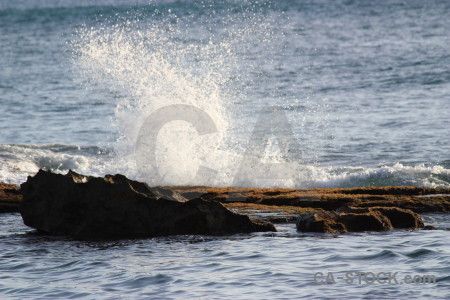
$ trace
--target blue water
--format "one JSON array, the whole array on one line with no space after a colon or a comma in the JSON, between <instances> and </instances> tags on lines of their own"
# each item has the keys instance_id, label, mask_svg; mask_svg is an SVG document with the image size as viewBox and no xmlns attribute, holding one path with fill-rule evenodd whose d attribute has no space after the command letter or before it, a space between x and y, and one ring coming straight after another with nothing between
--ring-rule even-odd
<instances>
[{"instance_id":1,"label":"blue water","mask_svg":"<svg viewBox=\"0 0 450 300\"><path fill-rule=\"evenodd\" d=\"M1 244L1 273L0 292L2 299L15 298L24 299L28 298L147 299L190 299L194 298L219 299L251 299L255 298L274 299L291 299L305 297L309 299L334 299L338 298L359 299L448 299L450 288L448 239L450 222L444 215L425 215L427 223L440 227L435 231L396 231L387 233L331 235L297 233L291 224L278 226L279 233L259 233L226 237L186 236L140 240L124 240L113 242L88 242L38 235L22 224L18 215L2 215L0 236ZM398 284L360 283L355 275L352 284L338 278L347 272L397 273L396 277ZM434 275L437 283L429 284L401 284L406 275ZM316 279L324 281L328 272L334 273L335 283L323 284L315 283L314 276L317 272L324 273Z\"/></svg>"},{"instance_id":2,"label":"blue water","mask_svg":"<svg viewBox=\"0 0 450 300\"><path fill-rule=\"evenodd\" d=\"M0 1L0 181L19 184L42 167L61 173L71 169L89 175L119 173L154 184L204 184L222 186L343 187L405 185L450 188L450 2L443 0L419 1L203 1ZM121 242L117 244L85 243L30 234L17 215L2 215L0 294L8 298L65 298L75 296L90 298L194 298L249 298L255 295L264 298L294 298L300 296L339 298L449 298L449 262L448 230L345 235L334 238L297 234L292 225L282 225L274 236L259 234L221 238L187 237ZM217 133L200 136L187 122L177 121L166 125L159 134L155 149L157 168L142 172L143 161L136 158L138 133L147 118L160 107L185 103L208 113L217 126ZM441 281L433 286L315 285L311 278L314 271L383 270L435 274ZM287 152L299 154L286 159L300 164L293 177L272 174L270 179L252 178L243 181L236 175L249 154L263 154L264 162L286 162L283 143L297 141ZM200 165L216 172L205 181L193 179ZM263 108L276 106L287 119L289 127ZM447 214L436 218L443 228L449 227Z\"/></svg>"}]
</instances>

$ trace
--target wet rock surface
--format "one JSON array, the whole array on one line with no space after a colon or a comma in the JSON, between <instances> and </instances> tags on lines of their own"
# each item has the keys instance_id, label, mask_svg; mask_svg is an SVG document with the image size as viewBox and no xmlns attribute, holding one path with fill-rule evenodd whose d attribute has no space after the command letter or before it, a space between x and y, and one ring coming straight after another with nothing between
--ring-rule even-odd
<instances>
[{"instance_id":1,"label":"wet rock surface","mask_svg":"<svg viewBox=\"0 0 450 300\"><path fill-rule=\"evenodd\" d=\"M344 188L300 189L274 189L238 188L184 187L167 187L189 198L201 197L203 199L213 199L227 204L236 202L247 203L270 206L288 206L332 211L344 206L365 208L372 207L395 207L409 209L417 213L442 212L450 213L450 189L440 189L420 187L397 187L399 186L385 187Z\"/></svg>"},{"instance_id":2,"label":"wet rock surface","mask_svg":"<svg viewBox=\"0 0 450 300\"><path fill-rule=\"evenodd\" d=\"M433 229L424 225L418 213L441 212L450 213L450 190L416 187L378 187L356 188L296 189L270 189L234 188L181 187L172 188L189 197L200 197L206 199L215 199L223 202L226 207L257 217L270 220L275 223L297 221L298 229L304 231L339 233L357 231L383 231L396 228L411 229Z\"/></svg>"},{"instance_id":3,"label":"wet rock surface","mask_svg":"<svg viewBox=\"0 0 450 300\"><path fill-rule=\"evenodd\" d=\"M34 177L29 177L26 183L21 184L23 200L20 206L20 211L25 224L42 232L57 235L67 235L79 238L131 238L189 234L219 235L260 231L276 231L275 227L271 223L251 220L248 216L236 214L228 210L220 202L197 199L189 201L174 191L162 188L149 188L146 184L130 180L121 175L112 176L108 175L103 178L84 176L70 171L66 176L40 170Z\"/></svg>"},{"instance_id":4,"label":"wet rock surface","mask_svg":"<svg viewBox=\"0 0 450 300\"><path fill-rule=\"evenodd\" d=\"M424 227L424 223L418 214L410 210L392 207L355 208L350 208L346 207L335 211L328 211L312 214L300 216L297 221L297 230L307 232L339 233L350 232L373 231L387 231L395 228L410 229L419 229Z\"/></svg>"},{"instance_id":5,"label":"wet rock surface","mask_svg":"<svg viewBox=\"0 0 450 300\"><path fill-rule=\"evenodd\" d=\"M10 184L0 183L0 213L18 212L18 207L22 199L22 195L20 191L18 186Z\"/></svg>"},{"instance_id":6,"label":"wet rock surface","mask_svg":"<svg viewBox=\"0 0 450 300\"><path fill-rule=\"evenodd\" d=\"M100 178L85 176L71 172L64 177L71 178L72 183L56 189L51 185L49 190L41 187L38 198L55 198L55 192L60 196L68 194L73 195L72 189L84 198L75 207L72 213L72 218L82 215L97 205L100 210L111 209L118 201L109 203L106 198L130 198L130 205L138 205L143 210L150 209L143 198L160 199L175 202L177 207L190 198L193 202L183 206L189 216L197 215L194 211L202 211L206 214L214 214L215 208L207 208L210 202L221 202L224 207L233 212L250 216L253 229L244 229L244 225L229 226L230 232L272 230L264 221L276 223L295 223L299 216L307 216L327 212L345 213L346 227L328 222L324 228L331 228L327 232L340 232L361 230L360 222L366 223L368 230L390 230L384 218L388 218L392 228L422 228L419 220L409 213L404 213L404 209L417 213L450 212L450 189L440 189L417 187L384 187L301 189L219 188L187 186L150 188L143 183L129 180L123 175L107 176ZM18 212L22 197L19 186L0 183L0 213ZM199 228L212 226L207 219L189 223L179 233L189 233L193 232L207 234L226 234L225 230ZM123 222L122 227L133 227L127 219L111 214L111 219L93 214L102 223L107 219L114 223ZM130 207L123 211L130 218L141 218L141 212L138 208L132 211ZM74 224L72 229L61 231L82 236L89 235ZM136 235L157 235L154 231L149 231L142 228L136 231ZM174 229L159 229L159 235L173 234ZM124 234L127 230L118 228L106 235ZM89 183L83 188L74 188L73 183ZM98 204L88 203L86 199L98 199L102 199ZM170 211L173 204L166 204L162 210ZM27 184L23 184L23 191L28 191L28 201L32 192L26 189ZM37 205L33 214L40 214ZM43 209L48 212L53 211L53 207ZM118 186L129 187L126 191ZM51 232L43 227L39 230ZM91 188L94 182L98 188ZM325 214L317 216L324 219ZM29 223L33 224L32 220L27 219ZM24 209L29 204L24 203ZM160 209L156 204L155 209ZM430 229L426 226L422 229Z\"/></svg>"}]
</instances>

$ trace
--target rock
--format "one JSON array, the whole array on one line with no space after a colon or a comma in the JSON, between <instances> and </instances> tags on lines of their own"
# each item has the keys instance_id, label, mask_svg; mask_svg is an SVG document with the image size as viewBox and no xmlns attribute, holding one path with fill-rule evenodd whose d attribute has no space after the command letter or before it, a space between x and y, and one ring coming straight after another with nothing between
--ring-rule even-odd
<instances>
[{"instance_id":1,"label":"rock","mask_svg":"<svg viewBox=\"0 0 450 300\"><path fill-rule=\"evenodd\" d=\"M422 230L437 230L437 228L431 225L427 225L423 227Z\"/></svg>"},{"instance_id":2,"label":"rock","mask_svg":"<svg viewBox=\"0 0 450 300\"><path fill-rule=\"evenodd\" d=\"M288 206L284 206L264 205L252 203L232 202L223 202L222 204L228 209L237 213L247 215L252 218L257 219L268 221L272 223L295 223L299 215L309 214L314 213L322 211L318 209L297 207Z\"/></svg>"},{"instance_id":3,"label":"rock","mask_svg":"<svg viewBox=\"0 0 450 300\"><path fill-rule=\"evenodd\" d=\"M348 232L376 231L384 231L389 230L394 228L387 217L381 213L377 211L371 211L364 213L343 213L339 214L339 221L341 222Z\"/></svg>"},{"instance_id":4,"label":"rock","mask_svg":"<svg viewBox=\"0 0 450 300\"><path fill-rule=\"evenodd\" d=\"M15 185L10 184L0 183L0 213L5 213L18 212L19 210L19 206L22 199L22 196L19 190L19 187Z\"/></svg>"},{"instance_id":5,"label":"rock","mask_svg":"<svg viewBox=\"0 0 450 300\"><path fill-rule=\"evenodd\" d=\"M416 229L424 227L423 221L419 215L410 210L393 207L381 207L363 208L343 207L334 212L321 212L304 216L300 216L297 221L297 230L309 232L319 232L338 233L349 232L372 231L384 231L396 228L407 228Z\"/></svg>"},{"instance_id":6,"label":"rock","mask_svg":"<svg viewBox=\"0 0 450 300\"><path fill-rule=\"evenodd\" d=\"M396 207L405 209L409 209L417 213L439 212L450 213L450 189L442 189L418 187L375 187L353 188L294 189L270 188L236 188L222 187L224 188L210 187L180 186L178 187L167 187L189 197L201 197L208 200L216 200L225 203L237 199L241 202L275 206L286 206L327 210L335 210L342 206L348 206L364 208L371 207Z\"/></svg>"},{"instance_id":7,"label":"rock","mask_svg":"<svg viewBox=\"0 0 450 300\"><path fill-rule=\"evenodd\" d=\"M347 231L344 225L339 221L339 217L337 213L330 211L325 211L317 213L306 215L299 216L297 223L297 230L301 231L310 232L316 232L339 233Z\"/></svg>"},{"instance_id":8,"label":"rock","mask_svg":"<svg viewBox=\"0 0 450 300\"><path fill-rule=\"evenodd\" d=\"M360 213L379 212L388 218L394 228L421 228L425 226L419 214L416 213L408 209L404 209L396 207L380 207L377 206L373 207L362 208L358 207L342 207L335 211L341 213Z\"/></svg>"},{"instance_id":9,"label":"rock","mask_svg":"<svg viewBox=\"0 0 450 300\"><path fill-rule=\"evenodd\" d=\"M248 216L239 215L228 210L220 202L197 199L189 201L174 191L162 188L149 188L146 184L130 180L122 175L108 175L103 178L85 176L69 171L68 175L61 175L41 170L33 177L28 177L27 182L21 185L23 199L20 210L24 223L42 232L57 235L68 235L77 238L131 238L189 234L219 235L260 231L277 231L271 223L251 220Z\"/></svg>"},{"instance_id":10,"label":"rock","mask_svg":"<svg viewBox=\"0 0 450 300\"><path fill-rule=\"evenodd\" d=\"M424 223L419 214L416 213L408 209L404 209L395 207L374 207L369 209L372 211L377 211L381 213L387 217L391 223L394 228L420 228L424 227Z\"/></svg>"}]
</instances>

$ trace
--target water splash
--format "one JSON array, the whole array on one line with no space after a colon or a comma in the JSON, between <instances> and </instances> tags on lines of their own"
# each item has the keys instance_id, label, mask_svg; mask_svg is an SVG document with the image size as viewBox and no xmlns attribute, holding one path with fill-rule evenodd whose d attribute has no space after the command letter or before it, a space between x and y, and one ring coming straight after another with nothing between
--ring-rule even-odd
<instances>
[{"instance_id":1,"label":"water splash","mask_svg":"<svg viewBox=\"0 0 450 300\"><path fill-rule=\"evenodd\" d=\"M115 147L117 158L113 165L114 171L123 173L130 177L156 184L205 184L205 182L191 182L200 165L213 166L214 170L219 170L219 176L214 184L219 185L230 184L239 159L230 147L231 143L238 144L235 137L229 135L231 125L235 120L233 103L245 100L245 95L242 91L242 86L250 77L250 73L259 72L251 59L243 64L238 58L246 53L256 43L273 43L271 29L266 16L244 10L238 13L231 12L231 8L224 14L217 14L216 18L178 17L169 10L163 16L155 14L142 20L142 16L120 18L107 24L78 30L79 37L74 44L75 62L84 76L94 83L106 86L119 99L115 113L119 137ZM145 174L138 173L134 155L139 131L146 118L159 108L176 104L191 105L207 113L214 121L219 132L200 137L191 124L181 121L170 122L159 132L156 148L156 155L158 170L150 170ZM153 178L163 178L155 183ZM206 32L198 32L202 27ZM223 30L225 22L227 30Z\"/></svg>"},{"instance_id":2,"label":"water splash","mask_svg":"<svg viewBox=\"0 0 450 300\"><path fill-rule=\"evenodd\" d=\"M272 91L259 102L254 99L248 100L248 88L262 87L266 75L277 67L273 57L284 51L283 33L273 31L284 27L270 22L284 18L267 15L264 9L232 6L227 8L212 6L190 14L185 12L181 17L169 10L148 15L133 14L97 22L95 26L81 29L74 44L75 64L90 82L108 89L117 102L115 118L119 138L114 147L115 156L111 161L93 164L100 173L122 173L131 178L148 182L153 185L164 184L182 185L189 184L222 186L241 185L289 187L330 187L390 185L448 186L448 169L436 167L408 166L400 164L370 168L366 167L321 167L310 162L318 156L317 141L320 134L328 134L326 118L319 104L302 101L300 94L295 100ZM303 153L302 169L297 173L295 180L259 180L240 182L234 181L251 131L259 109L268 104L281 104L289 116ZM164 126L159 133L156 148L157 169L140 174L135 157L136 143L142 124L157 109L176 104L191 105L204 111L213 119L218 129L216 133L200 136L192 125L184 121L173 121ZM263 162L283 162L276 140L269 140L264 151ZM200 166L208 167L218 172L211 181L193 181ZM241 112L242 107L251 111Z\"/></svg>"}]
</instances>

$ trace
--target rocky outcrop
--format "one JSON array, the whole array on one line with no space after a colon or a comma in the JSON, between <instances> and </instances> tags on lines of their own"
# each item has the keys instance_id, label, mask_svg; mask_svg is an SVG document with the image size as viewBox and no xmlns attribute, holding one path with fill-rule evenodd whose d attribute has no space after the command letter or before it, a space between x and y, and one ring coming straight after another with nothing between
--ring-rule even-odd
<instances>
[{"instance_id":1,"label":"rocky outcrop","mask_svg":"<svg viewBox=\"0 0 450 300\"><path fill-rule=\"evenodd\" d=\"M297 224L297 230L301 231L310 232L318 232L339 233L347 231L344 225L339 221L339 217L336 212L328 211L324 211L318 213L306 215L302 215L298 217Z\"/></svg>"},{"instance_id":2,"label":"rocky outcrop","mask_svg":"<svg viewBox=\"0 0 450 300\"><path fill-rule=\"evenodd\" d=\"M207 200L215 200L221 202L228 208L234 209L235 203L241 206L234 210L246 213L252 211L260 211L267 215L266 211L277 211L275 219L284 220L296 220L295 213L291 213L293 207L300 211L307 210L335 210L343 206L348 206L364 208L379 206L386 207L397 207L411 210L418 213L441 212L450 212L450 189L441 189L417 187L381 187L347 188L302 189L236 188L221 188L207 187L180 186L165 188L179 193L187 199L201 198ZM17 212L21 196L16 185L0 184L0 212ZM243 209L241 204L252 205L251 209ZM280 214L281 211L286 211L284 214Z\"/></svg>"},{"instance_id":3,"label":"rocky outcrop","mask_svg":"<svg viewBox=\"0 0 450 300\"><path fill-rule=\"evenodd\" d=\"M187 187L167 187L180 193L188 198L200 197L204 199L215 200L225 203L240 202L250 203L267 206L287 206L332 211L344 206L348 206L365 208L368 207L396 207L405 209L409 209L417 213L442 212L450 212L450 189L440 189L420 187L380 187L346 188L302 189L239 188Z\"/></svg>"},{"instance_id":4,"label":"rocky outcrop","mask_svg":"<svg viewBox=\"0 0 450 300\"><path fill-rule=\"evenodd\" d=\"M410 210L392 207L355 208L351 207L345 207L336 211L327 211L306 215L300 216L297 221L297 230L307 232L341 233L346 232L377 231L384 231L399 228L418 229L424 227L423 221L419 215Z\"/></svg>"},{"instance_id":5,"label":"rocky outcrop","mask_svg":"<svg viewBox=\"0 0 450 300\"><path fill-rule=\"evenodd\" d=\"M33 177L28 177L28 181L20 186L23 196L20 211L25 224L38 230L46 233L58 235L67 235L79 238L129 238L163 236L182 234L194 234L217 235L252 232L257 231L277 231L271 223L251 220L248 216L240 215L227 210L220 202L197 199L189 201L174 191L162 188L150 188L146 184L130 180L122 175L108 175L103 178L85 176L71 172L66 175L61 175L41 170Z\"/></svg>"},{"instance_id":6,"label":"rocky outcrop","mask_svg":"<svg viewBox=\"0 0 450 300\"><path fill-rule=\"evenodd\" d=\"M392 207L382 207L362 208L348 207L344 207L337 210L338 212L353 213L363 213L378 212L387 217L389 220L393 228L421 228L425 226L420 216L416 213L410 210Z\"/></svg>"},{"instance_id":7,"label":"rocky outcrop","mask_svg":"<svg viewBox=\"0 0 450 300\"><path fill-rule=\"evenodd\" d=\"M150 188L142 183L128 180L123 175L107 176L103 178L87 177L70 172L66 177L72 180L71 184L56 189L50 183L50 188L40 188L38 199L45 198L47 202L38 205L34 202L35 210L26 217L27 223L42 231L53 232L54 221L43 226L35 224L34 218L43 220L46 215L62 204L58 202L49 205L48 199L78 197L78 203L73 205L71 217L76 219L91 211L92 207L97 207L100 211L113 210L110 206L119 205L104 200L105 196L115 200L121 192L128 200L130 207L123 211L129 216L138 216L139 222L149 222L140 211L130 209L137 204L143 211L157 209L172 211L169 204L164 204L162 208L155 204L143 204L148 200L138 200L143 198L170 200L177 202L175 210L183 203L183 209L187 219L191 218L184 231L172 230L168 223L156 233L140 228L135 235L165 235L174 232L201 232L207 234L227 234L226 230L218 229L206 221L193 221L203 209L205 215L214 214L217 204L212 208L207 208L210 203L221 202L224 207L238 214L247 215L254 219L276 223L295 222L300 214L310 224L315 223L311 230L323 232L340 232L364 230L387 230L393 228L421 228L422 222L416 213L435 212L450 212L450 189L440 189L417 187L377 187L355 188L294 189L254 188L222 188L185 186L157 188ZM0 184L0 212L17 212L22 196L17 186ZM244 232L275 229L266 223L263 227L252 219L253 229L248 229L249 225L239 225L241 221L236 221L236 225L229 225L230 232ZM82 227L73 223L74 228L54 232L65 232L82 236L92 234L92 225ZM123 220L111 213L110 218L96 216L100 223L109 221L133 228L138 228L128 220ZM115 233L108 233L108 235L124 235L127 230L118 228ZM35 191L29 190L27 182L23 187L23 191L28 191L28 200ZM82 187L73 188L73 182L88 183ZM339 218L328 218L327 211L333 215L335 210ZM23 212L27 212L28 203L23 204ZM98 199L90 203L86 203L86 199ZM129 187L127 192L117 186ZM192 224L204 224L196 227ZM168 212L165 216L170 220ZM195 204L195 209L189 207ZM31 217L40 214L44 216ZM137 217L130 217L131 221ZM192 201L187 203L186 198ZM315 213L319 214L312 218Z\"/></svg>"},{"instance_id":8,"label":"rocky outcrop","mask_svg":"<svg viewBox=\"0 0 450 300\"><path fill-rule=\"evenodd\" d=\"M4 213L17 212L21 199L22 201L22 196L19 190L18 186L10 184L0 183L0 213Z\"/></svg>"}]
</instances>

